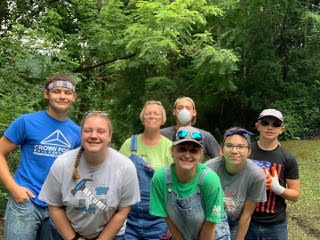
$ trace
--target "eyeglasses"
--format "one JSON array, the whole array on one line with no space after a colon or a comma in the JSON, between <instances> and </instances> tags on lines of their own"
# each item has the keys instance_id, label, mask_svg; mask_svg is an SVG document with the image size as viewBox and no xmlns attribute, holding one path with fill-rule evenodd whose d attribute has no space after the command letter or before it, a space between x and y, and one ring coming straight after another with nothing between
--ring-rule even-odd
<instances>
[{"instance_id":1,"label":"eyeglasses","mask_svg":"<svg viewBox=\"0 0 320 240\"><path fill-rule=\"evenodd\" d=\"M264 126L269 126L271 123L273 127L278 128L282 126L282 122L278 121L274 122L270 122L265 120L260 121L261 125Z\"/></svg>"},{"instance_id":2,"label":"eyeglasses","mask_svg":"<svg viewBox=\"0 0 320 240\"><path fill-rule=\"evenodd\" d=\"M227 143L227 144L224 145L224 148L229 151L233 150L233 148L236 148L237 151L241 152L245 150L247 148L249 148L249 146L243 145L235 145Z\"/></svg>"},{"instance_id":3,"label":"eyeglasses","mask_svg":"<svg viewBox=\"0 0 320 240\"><path fill-rule=\"evenodd\" d=\"M147 112L143 114L146 116L152 116L152 115L156 117L162 116L161 115L161 113L155 112Z\"/></svg>"},{"instance_id":4,"label":"eyeglasses","mask_svg":"<svg viewBox=\"0 0 320 240\"><path fill-rule=\"evenodd\" d=\"M179 130L176 135L176 139L181 139L179 140L187 138L189 134L190 134L190 135L193 139L197 141L201 141L203 138L203 136L201 132L197 131L190 132L186 130Z\"/></svg>"}]
</instances>

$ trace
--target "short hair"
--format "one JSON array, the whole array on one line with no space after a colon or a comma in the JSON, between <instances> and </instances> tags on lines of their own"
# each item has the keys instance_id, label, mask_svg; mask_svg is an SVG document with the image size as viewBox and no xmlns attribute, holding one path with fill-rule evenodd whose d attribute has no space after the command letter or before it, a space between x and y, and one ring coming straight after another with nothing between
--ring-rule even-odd
<instances>
[{"instance_id":1,"label":"short hair","mask_svg":"<svg viewBox=\"0 0 320 240\"><path fill-rule=\"evenodd\" d=\"M66 81L70 82L73 86L75 86L75 82L68 74L64 73L58 73L54 74L50 76L49 77L46 81L45 84L45 89L47 90L48 85L52 82L57 81Z\"/></svg>"},{"instance_id":2,"label":"short hair","mask_svg":"<svg viewBox=\"0 0 320 240\"><path fill-rule=\"evenodd\" d=\"M166 120L166 112L164 107L161 102L161 101L150 100L145 103L143 108L142 109L140 113L140 118L141 122L143 122L143 118L145 111L146 107L149 105L157 105L161 107L162 113L162 117L163 119L162 124L165 124Z\"/></svg>"},{"instance_id":3,"label":"short hair","mask_svg":"<svg viewBox=\"0 0 320 240\"><path fill-rule=\"evenodd\" d=\"M175 102L173 108L174 109L176 109L177 104L180 100L184 99L190 101L192 103L193 109L194 110L196 110L195 105L195 104L192 98L185 96L181 96L183 97L178 97ZM195 115L192 119L191 124L192 125L194 125L196 122L196 117Z\"/></svg>"}]
</instances>

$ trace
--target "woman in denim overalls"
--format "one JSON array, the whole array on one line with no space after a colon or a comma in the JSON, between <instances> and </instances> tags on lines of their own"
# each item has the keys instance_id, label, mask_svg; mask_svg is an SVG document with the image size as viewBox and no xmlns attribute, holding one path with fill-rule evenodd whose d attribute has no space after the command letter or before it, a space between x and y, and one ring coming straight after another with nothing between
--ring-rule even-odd
<instances>
[{"instance_id":1,"label":"woman in denim overalls","mask_svg":"<svg viewBox=\"0 0 320 240\"><path fill-rule=\"evenodd\" d=\"M197 130L190 126L185 127L180 127L177 132L176 137L171 152L175 163L159 170L153 176L152 183L150 205L150 214L165 218L168 224L169 229L174 239L190 240L209 239L214 239L216 223L219 223L224 215L223 194L219 178L215 173L205 166L200 163L203 153L201 141L203 135Z\"/></svg>"},{"instance_id":2,"label":"woman in denim overalls","mask_svg":"<svg viewBox=\"0 0 320 240\"><path fill-rule=\"evenodd\" d=\"M127 220L125 236L124 237L125 240L139 239L158 240L162 238L167 232L167 224L163 218L156 217L149 214L150 189L151 181L154 171L171 163L172 159L170 152L172 142L168 139L160 134L160 128L165 122L166 118L165 111L160 101L147 101L140 114L140 119L144 127L143 133L133 136L125 141L120 150L121 153L129 157L135 165L139 180L139 187L141 199L141 202L133 205Z\"/></svg>"}]
</instances>

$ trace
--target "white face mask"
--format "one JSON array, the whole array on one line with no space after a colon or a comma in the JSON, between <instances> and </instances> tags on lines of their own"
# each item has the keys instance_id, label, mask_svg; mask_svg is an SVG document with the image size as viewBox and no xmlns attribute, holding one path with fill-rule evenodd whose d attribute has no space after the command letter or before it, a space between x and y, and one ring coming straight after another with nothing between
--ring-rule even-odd
<instances>
[{"instance_id":1,"label":"white face mask","mask_svg":"<svg viewBox=\"0 0 320 240\"><path fill-rule=\"evenodd\" d=\"M186 124L190 122L192 118L190 111L189 111L185 108L182 110L181 110L177 116L178 121L182 124Z\"/></svg>"}]
</instances>

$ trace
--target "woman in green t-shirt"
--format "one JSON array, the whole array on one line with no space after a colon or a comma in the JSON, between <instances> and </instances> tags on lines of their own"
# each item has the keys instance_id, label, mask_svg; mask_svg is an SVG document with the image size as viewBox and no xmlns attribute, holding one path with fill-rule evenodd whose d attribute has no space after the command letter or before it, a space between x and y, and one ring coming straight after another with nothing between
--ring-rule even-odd
<instances>
[{"instance_id":1,"label":"woman in green t-shirt","mask_svg":"<svg viewBox=\"0 0 320 240\"><path fill-rule=\"evenodd\" d=\"M179 128L176 135L176 139L173 143L171 151L174 161L171 165L156 171L153 177L152 182L150 201L150 213L156 216L165 218L171 233L174 239L189 240L214 239L216 223L219 223L224 215L223 194L219 178L213 171L200 163L203 156L202 135L198 130L190 126Z\"/></svg>"}]
</instances>

